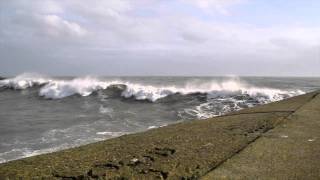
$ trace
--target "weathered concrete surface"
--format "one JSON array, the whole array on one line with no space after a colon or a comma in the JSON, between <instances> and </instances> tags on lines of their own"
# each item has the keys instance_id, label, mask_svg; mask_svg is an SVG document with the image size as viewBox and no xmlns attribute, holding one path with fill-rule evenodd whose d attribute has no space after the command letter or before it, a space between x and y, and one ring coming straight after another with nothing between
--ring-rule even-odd
<instances>
[{"instance_id":1,"label":"weathered concrete surface","mask_svg":"<svg viewBox=\"0 0 320 180\"><path fill-rule=\"evenodd\" d=\"M307 103L314 100L316 93L312 93L283 101L242 111L234 114L205 120L181 123L141 133L127 135L112 139L92 144L49 154L32 157L10 162L4 164L0 164L0 179L32 178L67 179L159 179L197 179L211 171L207 177L222 177L223 173L215 175L214 172L226 164L235 157L245 152L248 146L250 148L262 138L267 138L263 135L268 132L280 124L286 124L286 117L303 118L312 113L319 113L320 110L314 107L305 112L300 108L311 104ZM258 154L265 148L273 150L274 145L270 145L256 150ZM311 143L317 141L316 129L310 138L315 138ZM315 154L318 149L309 149L309 152ZM288 151L283 151L283 156L289 156ZM232 170L226 172L233 178ZM288 134L287 140L294 135ZM254 161L260 161L257 155ZM271 135L269 139L276 135ZM306 161L305 166L309 165Z\"/></svg>"},{"instance_id":2,"label":"weathered concrete surface","mask_svg":"<svg viewBox=\"0 0 320 180\"><path fill-rule=\"evenodd\" d=\"M242 151L231 158L208 174L202 179L305 179L312 180L310 179L320 180L320 95L318 95L310 102L300 108L287 118L286 122L270 131L266 133Z\"/></svg>"}]
</instances>

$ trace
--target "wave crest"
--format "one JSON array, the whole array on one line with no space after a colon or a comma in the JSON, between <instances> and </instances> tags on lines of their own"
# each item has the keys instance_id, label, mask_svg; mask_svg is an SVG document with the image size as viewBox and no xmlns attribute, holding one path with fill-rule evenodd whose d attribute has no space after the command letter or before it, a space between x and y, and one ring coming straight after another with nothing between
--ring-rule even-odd
<instances>
[{"instance_id":1,"label":"wave crest","mask_svg":"<svg viewBox=\"0 0 320 180\"><path fill-rule=\"evenodd\" d=\"M3 87L11 89L19 90L41 85L39 92L39 95L48 99L59 99L74 95L88 96L97 91L109 88L115 88L121 91L121 96L125 98L133 98L137 100L147 100L153 102L171 95L178 94L184 95L198 93L207 94L207 99L227 96L242 95L248 95L255 98L259 101L264 102L269 102L281 100L285 98L306 93L300 90L292 90L290 91L271 88L251 86L237 79L233 78L225 81L219 82L214 81L203 83L190 82L185 84L184 86L165 86L149 85L120 81L105 81L90 77L78 78L67 80L60 80L52 79L36 74L23 74L14 78L2 80L0 82L0 87Z\"/></svg>"},{"instance_id":2,"label":"wave crest","mask_svg":"<svg viewBox=\"0 0 320 180\"><path fill-rule=\"evenodd\" d=\"M5 79L0 81L0 87L5 88L11 89L20 90L33 87L42 85L52 81L52 80L42 75L34 73L25 73L23 74L22 74L10 79Z\"/></svg>"},{"instance_id":3,"label":"wave crest","mask_svg":"<svg viewBox=\"0 0 320 180\"><path fill-rule=\"evenodd\" d=\"M246 94L252 97L260 98L261 101L265 101L266 98L269 101L277 101L289 97L305 93L304 91L298 90L291 90L291 91L269 88L265 88L253 87L244 83L240 82L239 80L235 80L231 79L220 83L214 81L206 83L198 84L194 84L190 83L182 87L178 87L170 86L164 87L148 86L136 84L126 84L127 88L123 91L122 95L127 98L130 97L134 97L138 100L148 100L153 102L157 100L168 96L174 94L180 94L185 95L198 93L207 94L208 98L220 97L234 95L242 95Z\"/></svg>"},{"instance_id":4,"label":"wave crest","mask_svg":"<svg viewBox=\"0 0 320 180\"><path fill-rule=\"evenodd\" d=\"M93 78L87 77L83 78L79 78L67 81L66 80L54 81L47 83L45 86L40 89L39 95L49 99L59 99L67 97L73 95L78 94L82 96L88 96L93 92L101 89L105 89L111 84L105 82L99 81Z\"/></svg>"}]
</instances>

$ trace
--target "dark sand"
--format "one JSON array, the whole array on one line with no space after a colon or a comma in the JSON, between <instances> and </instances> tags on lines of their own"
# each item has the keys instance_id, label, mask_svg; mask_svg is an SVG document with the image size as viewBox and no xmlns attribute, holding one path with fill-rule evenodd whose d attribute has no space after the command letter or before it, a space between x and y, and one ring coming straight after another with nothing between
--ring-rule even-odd
<instances>
[{"instance_id":1,"label":"dark sand","mask_svg":"<svg viewBox=\"0 0 320 180\"><path fill-rule=\"evenodd\" d=\"M320 97L319 92L315 92L282 101L236 112L224 116L202 120L181 123L136 134L126 135L116 138L62 151L23 159L0 164L0 179L15 179L21 177L25 179L35 178L54 179L178 179L234 179L320 179Z\"/></svg>"}]
</instances>

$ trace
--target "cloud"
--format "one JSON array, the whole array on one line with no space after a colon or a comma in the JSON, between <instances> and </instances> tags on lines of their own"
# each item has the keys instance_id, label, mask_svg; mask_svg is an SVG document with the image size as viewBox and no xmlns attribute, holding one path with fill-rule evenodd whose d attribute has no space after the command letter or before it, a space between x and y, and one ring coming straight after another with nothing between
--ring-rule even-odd
<instances>
[{"instance_id":1,"label":"cloud","mask_svg":"<svg viewBox=\"0 0 320 180\"><path fill-rule=\"evenodd\" d=\"M48 0L43 0L41 1L37 0L31 3L33 4L30 6L35 8L33 9L41 13L58 14L60 14L64 12L64 10L62 6L56 1ZM31 1L27 2L30 3L30 2Z\"/></svg>"},{"instance_id":2,"label":"cloud","mask_svg":"<svg viewBox=\"0 0 320 180\"><path fill-rule=\"evenodd\" d=\"M224 15L230 15L230 12L228 11L228 7L245 2L244 0L181 0L182 2L191 4L207 12L207 13L211 13L216 12L220 13Z\"/></svg>"},{"instance_id":3,"label":"cloud","mask_svg":"<svg viewBox=\"0 0 320 180\"><path fill-rule=\"evenodd\" d=\"M80 37L85 35L86 34L86 30L76 23L67 21L56 15L44 15L42 18L46 27L45 27L48 34L55 36L58 36L62 34L65 35L79 36Z\"/></svg>"},{"instance_id":4,"label":"cloud","mask_svg":"<svg viewBox=\"0 0 320 180\"><path fill-rule=\"evenodd\" d=\"M248 2L244 0L174 0L170 1L148 0L133 1L129 0L110 0L106 1L94 0L89 2L82 0L70 0L66 1L58 0L35 0L31 2L26 0L0 1L1 20L0 39L0 68L6 72L16 73L28 64L29 68L39 72L39 67L31 65L41 63L42 70L58 74L67 72L71 67L76 69L74 73L106 73L151 74L155 72L159 74L186 74L190 73L209 74L241 74L269 74L275 65L280 65L274 71L281 74L288 64L301 63L300 59L306 59L311 64L309 72L314 72L314 66L320 47L320 27L314 26L306 26L294 24L261 26L244 22L220 21L226 17L233 16L232 7ZM258 66L257 70L252 70L251 66ZM149 67L145 70L141 70L141 67ZM203 69L194 70L198 66ZM14 51L17 55L9 54ZM171 63L175 66L169 68ZM51 65L45 66L46 62ZM259 66L263 64L265 68Z\"/></svg>"}]
</instances>

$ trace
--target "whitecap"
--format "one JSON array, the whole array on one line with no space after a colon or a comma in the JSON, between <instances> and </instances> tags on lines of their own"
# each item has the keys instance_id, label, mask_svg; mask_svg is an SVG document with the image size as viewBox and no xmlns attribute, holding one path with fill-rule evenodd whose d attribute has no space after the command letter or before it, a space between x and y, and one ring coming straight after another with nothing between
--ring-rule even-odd
<instances>
[{"instance_id":1,"label":"whitecap","mask_svg":"<svg viewBox=\"0 0 320 180\"><path fill-rule=\"evenodd\" d=\"M105 131L101 132L98 132L95 134L100 135L105 135L113 137L116 137L126 134L125 132L116 132Z\"/></svg>"},{"instance_id":2,"label":"whitecap","mask_svg":"<svg viewBox=\"0 0 320 180\"><path fill-rule=\"evenodd\" d=\"M42 85L52 81L52 80L47 77L46 76L35 73L25 73L9 79L0 80L0 87L11 88L11 89L20 90L25 89L38 85Z\"/></svg>"},{"instance_id":3,"label":"whitecap","mask_svg":"<svg viewBox=\"0 0 320 180\"><path fill-rule=\"evenodd\" d=\"M89 77L85 77L83 78L78 78L71 80L66 80L54 81L50 82L40 89L39 95L49 99L59 99L67 97L73 95L77 94L83 96L88 96L93 92L102 89L106 89L110 84L111 83L101 81L97 79Z\"/></svg>"},{"instance_id":4,"label":"whitecap","mask_svg":"<svg viewBox=\"0 0 320 180\"><path fill-rule=\"evenodd\" d=\"M146 129L152 129L157 128L157 126L150 126Z\"/></svg>"},{"instance_id":5,"label":"whitecap","mask_svg":"<svg viewBox=\"0 0 320 180\"><path fill-rule=\"evenodd\" d=\"M153 102L173 94L181 94L183 95L195 93L202 93L207 94L209 99L214 98L240 94L246 94L257 99L260 102L264 103L282 100L282 99L306 93L300 90L283 90L265 87L258 87L247 84L237 78L232 78L220 82L212 81L204 83L188 82L184 85L180 86L163 86L143 84L121 81L104 81L96 78L90 77L77 78L70 80L58 80L50 79L42 75L32 74L23 74L14 78L2 80L0 82L0 87L6 87L14 89L23 89L38 85L44 85L39 91L39 95L48 99L59 99L74 95L88 96L96 91L106 89L111 86L118 85L124 85L125 89L119 89L122 91L121 96L125 98L133 98L137 100L147 100Z\"/></svg>"}]
</instances>

